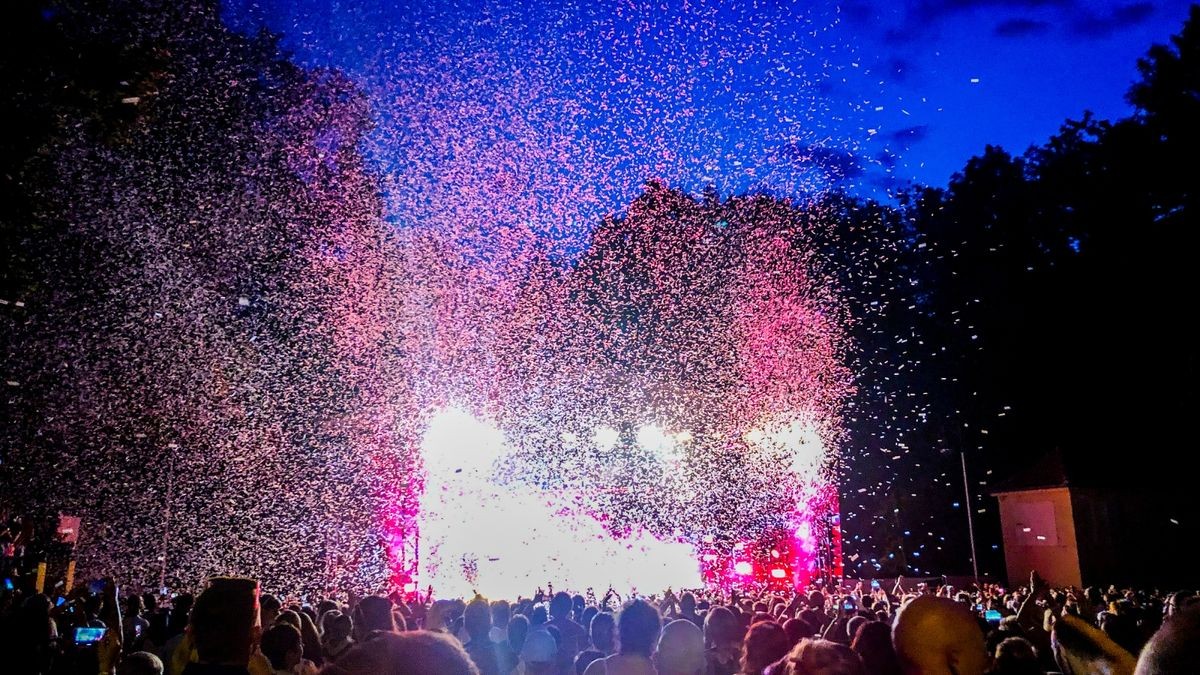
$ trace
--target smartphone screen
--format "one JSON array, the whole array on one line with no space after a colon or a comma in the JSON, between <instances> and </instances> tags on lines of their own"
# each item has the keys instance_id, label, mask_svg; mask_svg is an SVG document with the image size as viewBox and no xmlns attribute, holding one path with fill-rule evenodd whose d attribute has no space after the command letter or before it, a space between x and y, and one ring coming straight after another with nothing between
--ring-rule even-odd
<instances>
[{"instance_id":1,"label":"smartphone screen","mask_svg":"<svg viewBox=\"0 0 1200 675\"><path fill-rule=\"evenodd\" d=\"M999 623L1002 617L1000 612L997 610L987 610L984 615L985 619L989 622L995 623Z\"/></svg>"},{"instance_id":2,"label":"smartphone screen","mask_svg":"<svg viewBox=\"0 0 1200 675\"><path fill-rule=\"evenodd\" d=\"M74 640L76 645L91 645L100 641L104 636L106 628L78 627L75 629Z\"/></svg>"}]
</instances>

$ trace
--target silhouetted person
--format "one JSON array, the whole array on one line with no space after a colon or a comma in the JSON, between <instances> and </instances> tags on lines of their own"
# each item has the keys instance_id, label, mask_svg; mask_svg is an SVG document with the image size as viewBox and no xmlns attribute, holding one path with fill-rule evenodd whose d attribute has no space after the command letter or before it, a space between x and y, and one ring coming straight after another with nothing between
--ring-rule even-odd
<instances>
[{"instance_id":1,"label":"silhouetted person","mask_svg":"<svg viewBox=\"0 0 1200 675\"><path fill-rule=\"evenodd\" d=\"M704 618L696 612L697 603L694 594L685 591L679 599L679 609L678 618L687 620L691 622L699 628L703 628Z\"/></svg>"},{"instance_id":2,"label":"silhouetted person","mask_svg":"<svg viewBox=\"0 0 1200 675\"><path fill-rule=\"evenodd\" d=\"M1137 622L1131 611L1128 607L1128 603L1117 604L1118 611L1104 613L1100 623L1100 629L1115 642L1131 654L1137 654L1141 650L1143 639L1138 627Z\"/></svg>"},{"instance_id":3,"label":"silhouetted person","mask_svg":"<svg viewBox=\"0 0 1200 675\"><path fill-rule=\"evenodd\" d=\"M1179 591L1169 595L1165 603L1164 612L1167 617L1171 617L1178 613L1185 611L1194 606L1200 607L1200 597L1193 591Z\"/></svg>"},{"instance_id":4,"label":"silhouetted person","mask_svg":"<svg viewBox=\"0 0 1200 675\"><path fill-rule=\"evenodd\" d=\"M511 650L516 654L521 654L524 642L530 630L530 625L528 619L523 615L514 615L508 625L508 643Z\"/></svg>"},{"instance_id":5,"label":"silhouetted person","mask_svg":"<svg viewBox=\"0 0 1200 675\"><path fill-rule=\"evenodd\" d=\"M135 651L140 650L147 634L151 623L142 616L143 608L143 601L140 595L132 594L125 598L122 625L123 634L122 646L125 651Z\"/></svg>"},{"instance_id":6,"label":"silhouetted person","mask_svg":"<svg viewBox=\"0 0 1200 675\"><path fill-rule=\"evenodd\" d=\"M787 635L781 626L771 621L761 621L752 624L743 641L740 663L740 672L748 674L757 674L786 655L791 648Z\"/></svg>"},{"instance_id":7,"label":"silhouetted person","mask_svg":"<svg viewBox=\"0 0 1200 675\"><path fill-rule=\"evenodd\" d=\"M502 643L507 641L507 628L512 616L511 605L505 600L492 601L490 606L492 618L492 627L489 636L494 642Z\"/></svg>"},{"instance_id":8,"label":"silhouetted person","mask_svg":"<svg viewBox=\"0 0 1200 675\"><path fill-rule=\"evenodd\" d=\"M661 619L656 608L641 600L634 600L626 605L621 611L617 621L618 629L618 653L593 662L585 671L585 675L654 675L655 671L651 658L661 629Z\"/></svg>"},{"instance_id":9,"label":"silhouetted person","mask_svg":"<svg viewBox=\"0 0 1200 675\"><path fill-rule=\"evenodd\" d=\"M1181 612L1176 612L1170 616L1148 642L1137 661L1135 675L1181 675L1185 673L1200 673L1200 608L1194 607Z\"/></svg>"},{"instance_id":10,"label":"silhouetted person","mask_svg":"<svg viewBox=\"0 0 1200 675\"><path fill-rule=\"evenodd\" d=\"M275 621L282 609L282 602L275 596L271 594L262 594L260 601L260 608L262 627L270 627Z\"/></svg>"},{"instance_id":11,"label":"silhouetted person","mask_svg":"<svg viewBox=\"0 0 1200 675\"><path fill-rule=\"evenodd\" d=\"M369 640L354 647L335 664L328 665L321 671L321 675L480 675L478 670L457 640L447 634L428 631L412 631L403 633L378 632Z\"/></svg>"},{"instance_id":12,"label":"silhouetted person","mask_svg":"<svg viewBox=\"0 0 1200 675\"><path fill-rule=\"evenodd\" d=\"M373 631L392 632L396 629L390 600L381 596L368 596L360 600L353 612L354 639L358 642L364 642Z\"/></svg>"},{"instance_id":13,"label":"silhouetted person","mask_svg":"<svg viewBox=\"0 0 1200 675\"><path fill-rule=\"evenodd\" d=\"M123 658L116 671L116 675L164 675L164 664L157 656L148 652L140 651L128 654Z\"/></svg>"},{"instance_id":14,"label":"silhouetted person","mask_svg":"<svg viewBox=\"0 0 1200 675\"><path fill-rule=\"evenodd\" d=\"M705 618L704 633L706 647L707 675L735 675L740 668L741 630L737 618L731 610L725 607L719 606L710 609Z\"/></svg>"},{"instance_id":15,"label":"silhouetted person","mask_svg":"<svg viewBox=\"0 0 1200 675\"><path fill-rule=\"evenodd\" d=\"M892 641L891 629L887 624L877 621L869 621L860 625L849 647L860 657L867 672L873 675L900 675L902 671Z\"/></svg>"},{"instance_id":16,"label":"silhouetted person","mask_svg":"<svg viewBox=\"0 0 1200 675\"><path fill-rule=\"evenodd\" d=\"M335 661L346 653L354 644L352 639L353 625L350 615L344 614L338 609L327 611L322 618L322 623L324 630L322 636L322 651L325 662Z\"/></svg>"},{"instance_id":17,"label":"silhouetted person","mask_svg":"<svg viewBox=\"0 0 1200 675\"><path fill-rule=\"evenodd\" d=\"M815 628L815 632L821 632L829 619L824 612L825 598L824 594L819 591L811 591L808 595L805 609L801 612L800 617L806 621Z\"/></svg>"},{"instance_id":18,"label":"silhouetted person","mask_svg":"<svg viewBox=\"0 0 1200 675\"><path fill-rule=\"evenodd\" d=\"M989 675L1043 675L1044 671L1041 667L1037 653L1032 643L1021 637L1007 637L997 645L994 655L994 667L989 671Z\"/></svg>"},{"instance_id":19,"label":"silhouetted person","mask_svg":"<svg viewBox=\"0 0 1200 675\"><path fill-rule=\"evenodd\" d=\"M804 639L787 654L773 675L869 675L857 653L844 645L823 639Z\"/></svg>"},{"instance_id":20,"label":"silhouetted person","mask_svg":"<svg viewBox=\"0 0 1200 675\"><path fill-rule=\"evenodd\" d=\"M194 605L195 598L192 594L184 593L173 598L171 608L168 616L165 633L167 637L164 643L158 646L157 653L166 667L170 664L174 655L180 644L184 640L191 610Z\"/></svg>"},{"instance_id":21,"label":"silhouetted person","mask_svg":"<svg viewBox=\"0 0 1200 675\"><path fill-rule=\"evenodd\" d=\"M550 619L548 624L556 629L559 634L557 639L559 675L570 675L573 671L574 656L588 645L588 635L586 630L572 619L574 605L572 597L564 592L558 592L553 597L550 604Z\"/></svg>"},{"instance_id":22,"label":"silhouetted person","mask_svg":"<svg viewBox=\"0 0 1200 675\"><path fill-rule=\"evenodd\" d=\"M815 630L803 619L794 618L785 620L782 624L790 642L794 646L799 644L802 639L811 637L815 634Z\"/></svg>"},{"instance_id":23,"label":"silhouetted person","mask_svg":"<svg viewBox=\"0 0 1200 675\"><path fill-rule=\"evenodd\" d=\"M587 606L582 613L582 620L579 621L580 625L589 630L589 636L590 634L590 627L592 619L601 611L597 606Z\"/></svg>"},{"instance_id":24,"label":"silhouetted person","mask_svg":"<svg viewBox=\"0 0 1200 675\"><path fill-rule=\"evenodd\" d=\"M290 624L279 622L265 630L260 641L260 649L262 653L269 661L274 673L279 674L295 673L303 658L303 644L301 632Z\"/></svg>"},{"instance_id":25,"label":"silhouetted person","mask_svg":"<svg viewBox=\"0 0 1200 675\"><path fill-rule=\"evenodd\" d=\"M706 668L704 642L701 630L692 621L681 618L672 621L663 627L653 659L658 675L704 675Z\"/></svg>"},{"instance_id":26,"label":"silhouetted person","mask_svg":"<svg viewBox=\"0 0 1200 675\"><path fill-rule=\"evenodd\" d=\"M60 638L57 624L50 614L53 604L49 598L41 593L27 597L12 617L13 624L6 627L12 632L8 635L0 635L0 645L12 640L7 645L10 651L0 656L5 664L17 673L36 673L49 672L54 662L57 651L55 641Z\"/></svg>"},{"instance_id":27,"label":"silhouetted person","mask_svg":"<svg viewBox=\"0 0 1200 675\"><path fill-rule=\"evenodd\" d=\"M530 631L525 639L520 656L524 669L525 675L554 675L558 670L558 645L550 633L542 627Z\"/></svg>"},{"instance_id":28,"label":"silhouetted person","mask_svg":"<svg viewBox=\"0 0 1200 675\"><path fill-rule=\"evenodd\" d=\"M574 667L574 671L576 675L584 675L586 668L592 663L605 657L600 652L589 649L579 653L575 658Z\"/></svg>"},{"instance_id":29,"label":"silhouetted person","mask_svg":"<svg viewBox=\"0 0 1200 675\"><path fill-rule=\"evenodd\" d=\"M616 622L613 614L606 612L599 612L593 617L589 627L590 644L592 649L601 653L602 656L608 656L616 652Z\"/></svg>"},{"instance_id":30,"label":"silhouetted person","mask_svg":"<svg viewBox=\"0 0 1200 675\"><path fill-rule=\"evenodd\" d=\"M248 667L258 632L258 586L256 581L242 578L214 578L195 601L188 629L199 661L187 665L183 675L249 675Z\"/></svg>"},{"instance_id":31,"label":"silhouetted person","mask_svg":"<svg viewBox=\"0 0 1200 675\"><path fill-rule=\"evenodd\" d=\"M466 605L464 613L464 626L469 641L463 646L482 675L506 675L517 665L512 661L506 644L502 647L490 638L491 626L491 609L485 599L477 597Z\"/></svg>"}]
</instances>

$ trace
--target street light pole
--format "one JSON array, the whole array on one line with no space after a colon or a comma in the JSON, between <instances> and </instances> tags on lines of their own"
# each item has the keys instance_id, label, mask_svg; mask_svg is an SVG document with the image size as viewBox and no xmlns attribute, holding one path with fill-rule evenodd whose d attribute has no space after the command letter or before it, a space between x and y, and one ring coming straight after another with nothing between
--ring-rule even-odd
<instances>
[{"instance_id":1,"label":"street light pole","mask_svg":"<svg viewBox=\"0 0 1200 675\"><path fill-rule=\"evenodd\" d=\"M175 451L179 446L174 443L167 444L168 455L167 487L163 512L163 534L160 555L160 592L166 585L167 556L169 547L169 542L171 514L171 507L173 500L174 466Z\"/></svg>"},{"instance_id":2,"label":"street light pole","mask_svg":"<svg viewBox=\"0 0 1200 675\"><path fill-rule=\"evenodd\" d=\"M979 573L977 560L975 540L973 524L973 517L970 490L966 460L965 451L960 451L960 455L963 475L965 500L970 544L971 560L976 584L978 585L979 581Z\"/></svg>"}]
</instances>

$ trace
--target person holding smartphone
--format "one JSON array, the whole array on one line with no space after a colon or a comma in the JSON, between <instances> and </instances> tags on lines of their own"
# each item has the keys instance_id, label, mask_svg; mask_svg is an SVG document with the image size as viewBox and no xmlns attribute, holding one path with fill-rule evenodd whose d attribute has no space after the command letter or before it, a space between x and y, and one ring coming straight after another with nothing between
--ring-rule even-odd
<instances>
[{"instance_id":1,"label":"person holding smartphone","mask_svg":"<svg viewBox=\"0 0 1200 675\"><path fill-rule=\"evenodd\" d=\"M149 623L142 615L144 605L141 596L137 594L132 594L124 599L123 628L123 642L127 651L136 651L141 649Z\"/></svg>"}]
</instances>

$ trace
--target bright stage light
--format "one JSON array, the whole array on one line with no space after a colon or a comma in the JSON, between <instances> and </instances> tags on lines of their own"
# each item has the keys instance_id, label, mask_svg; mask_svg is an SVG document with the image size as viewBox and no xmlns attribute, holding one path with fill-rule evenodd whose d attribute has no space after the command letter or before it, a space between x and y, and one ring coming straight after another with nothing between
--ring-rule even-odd
<instances>
[{"instance_id":1,"label":"bright stage light","mask_svg":"<svg viewBox=\"0 0 1200 675\"><path fill-rule=\"evenodd\" d=\"M779 579L784 579L786 576L786 571L780 568L775 568L771 570L771 574L772 578Z\"/></svg>"},{"instance_id":2,"label":"bright stage light","mask_svg":"<svg viewBox=\"0 0 1200 675\"><path fill-rule=\"evenodd\" d=\"M646 425L639 428L637 435L638 442L641 447L652 452L661 457L669 456L674 451L674 439L665 433L655 425Z\"/></svg>"},{"instance_id":3,"label":"bright stage light","mask_svg":"<svg viewBox=\"0 0 1200 675\"><path fill-rule=\"evenodd\" d=\"M490 474L492 465L504 452L505 438L498 429L479 420L470 414L458 408L446 408L431 419L422 444L424 462L429 480L443 478L459 472L469 472Z\"/></svg>"},{"instance_id":4,"label":"bright stage light","mask_svg":"<svg viewBox=\"0 0 1200 675\"><path fill-rule=\"evenodd\" d=\"M690 432L685 430L676 434L675 439L678 443L688 443L693 440L693 436Z\"/></svg>"},{"instance_id":5,"label":"bright stage light","mask_svg":"<svg viewBox=\"0 0 1200 675\"><path fill-rule=\"evenodd\" d=\"M748 576L752 574L753 570L751 563L744 561L739 561L734 566L734 572L739 575L744 576Z\"/></svg>"},{"instance_id":6,"label":"bright stage light","mask_svg":"<svg viewBox=\"0 0 1200 675\"><path fill-rule=\"evenodd\" d=\"M764 429L754 428L744 434L744 439L767 457L788 462L789 467L795 475L804 479L813 479L826 460L826 449L818 427L807 414L800 414L788 419L767 424Z\"/></svg>"},{"instance_id":7,"label":"bright stage light","mask_svg":"<svg viewBox=\"0 0 1200 675\"><path fill-rule=\"evenodd\" d=\"M549 579L562 580L575 587L662 588L673 586L697 587L702 583L696 549L685 542L659 539L640 529L617 539L592 513L579 507L579 496L566 489L548 493L528 484L502 479L498 461L510 452L503 433L494 426L459 409L448 409L431 418L422 445L426 474L419 510L420 552L417 586L433 585L439 597L468 597L475 591L494 597L517 597ZM618 431L600 426L592 438L598 446L611 448L617 443Z\"/></svg>"},{"instance_id":8,"label":"bright stage light","mask_svg":"<svg viewBox=\"0 0 1200 675\"><path fill-rule=\"evenodd\" d=\"M605 451L609 451L615 446L619 439L619 432L611 427L605 426L599 426L594 431L592 439L593 443L600 449Z\"/></svg>"},{"instance_id":9,"label":"bright stage light","mask_svg":"<svg viewBox=\"0 0 1200 675\"><path fill-rule=\"evenodd\" d=\"M795 419L774 435L774 441L788 450L791 455L791 469L795 474L805 477L810 477L819 469L824 462L826 454L824 443L816 426L800 419Z\"/></svg>"}]
</instances>

